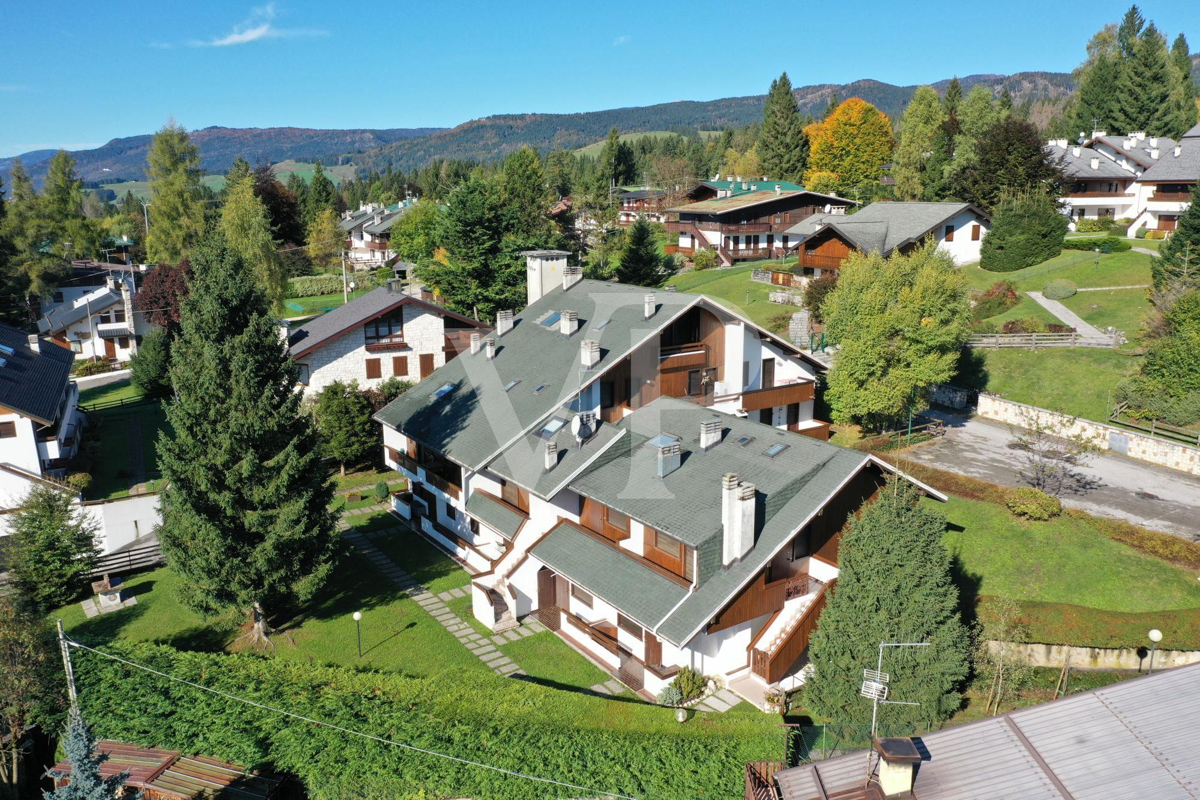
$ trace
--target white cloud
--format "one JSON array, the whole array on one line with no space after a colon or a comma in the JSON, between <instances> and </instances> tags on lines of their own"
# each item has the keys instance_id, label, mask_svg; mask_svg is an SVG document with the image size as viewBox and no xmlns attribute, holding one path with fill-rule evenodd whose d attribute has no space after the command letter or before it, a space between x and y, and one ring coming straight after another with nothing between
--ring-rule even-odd
<instances>
[{"instance_id":1,"label":"white cloud","mask_svg":"<svg viewBox=\"0 0 1200 800\"><path fill-rule=\"evenodd\" d=\"M277 27L274 23L277 12L274 3L252 9L246 20L234 26L231 33L205 41L193 41L189 44L194 47L222 47L246 44L266 39L306 37L327 35L327 31L315 29L289 28Z\"/></svg>"},{"instance_id":2,"label":"white cloud","mask_svg":"<svg viewBox=\"0 0 1200 800\"><path fill-rule=\"evenodd\" d=\"M0 85L0 92L7 93L25 92L30 90L30 86L8 84L10 85Z\"/></svg>"},{"instance_id":3,"label":"white cloud","mask_svg":"<svg viewBox=\"0 0 1200 800\"><path fill-rule=\"evenodd\" d=\"M619 47L626 44L630 41L630 37L626 35L622 35L617 37L613 40L612 47Z\"/></svg>"}]
</instances>

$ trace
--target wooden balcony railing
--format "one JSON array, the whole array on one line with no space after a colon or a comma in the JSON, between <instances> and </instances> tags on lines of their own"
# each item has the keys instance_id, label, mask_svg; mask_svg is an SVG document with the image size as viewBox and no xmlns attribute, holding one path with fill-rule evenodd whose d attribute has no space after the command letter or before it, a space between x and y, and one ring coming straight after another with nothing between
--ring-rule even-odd
<instances>
[{"instance_id":1,"label":"wooden balcony railing","mask_svg":"<svg viewBox=\"0 0 1200 800\"><path fill-rule=\"evenodd\" d=\"M461 488L457 485L433 473L426 470L425 475L425 482L441 491L448 496L456 499L460 498Z\"/></svg>"},{"instance_id":2,"label":"wooden balcony railing","mask_svg":"<svg viewBox=\"0 0 1200 800\"><path fill-rule=\"evenodd\" d=\"M370 342L365 345L365 349L369 352L376 352L398 350L409 349L409 346L402 336L400 337L391 337Z\"/></svg>"},{"instance_id":3,"label":"wooden balcony railing","mask_svg":"<svg viewBox=\"0 0 1200 800\"><path fill-rule=\"evenodd\" d=\"M367 241L363 243L366 249L374 251L385 251L389 249L390 243L386 240L373 240L371 241Z\"/></svg>"},{"instance_id":4,"label":"wooden balcony railing","mask_svg":"<svg viewBox=\"0 0 1200 800\"><path fill-rule=\"evenodd\" d=\"M660 368L667 367L674 369L680 369L688 367L703 367L708 365L708 350L707 345L700 343L692 343L678 346L664 347L660 349Z\"/></svg>"},{"instance_id":5,"label":"wooden balcony railing","mask_svg":"<svg viewBox=\"0 0 1200 800\"><path fill-rule=\"evenodd\" d=\"M784 405L806 402L814 398L814 384L810 381L806 381L779 385L773 387L742 392L740 404L741 409L747 411L754 411ZM736 398L738 394L715 397L713 402L720 402Z\"/></svg>"},{"instance_id":6,"label":"wooden balcony railing","mask_svg":"<svg viewBox=\"0 0 1200 800\"><path fill-rule=\"evenodd\" d=\"M738 234L751 233L767 233L772 231L772 225L766 221L762 223L722 223L719 228L722 233Z\"/></svg>"},{"instance_id":7,"label":"wooden balcony railing","mask_svg":"<svg viewBox=\"0 0 1200 800\"><path fill-rule=\"evenodd\" d=\"M807 267L825 269L840 269L841 265L845 259L845 256L828 256L815 254L811 254L801 250L799 253L799 267Z\"/></svg>"},{"instance_id":8,"label":"wooden balcony railing","mask_svg":"<svg viewBox=\"0 0 1200 800\"><path fill-rule=\"evenodd\" d=\"M1152 202L1189 202L1192 196L1190 192L1154 192L1148 199Z\"/></svg>"},{"instance_id":9,"label":"wooden balcony railing","mask_svg":"<svg viewBox=\"0 0 1200 800\"><path fill-rule=\"evenodd\" d=\"M745 763L745 781L744 800L776 800L777 796L774 786L774 775L787 767L783 761L759 761Z\"/></svg>"},{"instance_id":10,"label":"wooden balcony railing","mask_svg":"<svg viewBox=\"0 0 1200 800\"><path fill-rule=\"evenodd\" d=\"M781 643L772 653L756 648L751 653L751 669L770 684L776 683L786 676L787 672L796 662L808 646L812 633L816 628L819 617L824 607L829 591L835 584L836 579L822 586L804 613L791 623Z\"/></svg>"}]
</instances>

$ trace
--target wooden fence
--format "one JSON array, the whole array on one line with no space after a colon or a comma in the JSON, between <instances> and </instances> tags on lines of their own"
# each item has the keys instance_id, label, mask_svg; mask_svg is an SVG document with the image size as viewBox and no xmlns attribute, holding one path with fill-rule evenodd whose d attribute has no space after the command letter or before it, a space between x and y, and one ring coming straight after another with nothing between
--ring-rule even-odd
<instances>
[{"instance_id":1,"label":"wooden fence","mask_svg":"<svg viewBox=\"0 0 1200 800\"><path fill-rule=\"evenodd\" d=\"M1145 433L1149 435L1180 442L1189 445L1200 446L1200 431L1174 426L1155 420L1150 420L1148 425L1143 421L1121 418L1128 409L1127 403L1118 403L1110 415L1108 422Z\"/></svg>"},{"instance_id":2,"label":"wooden fence","mask_svg":"<svg viewBox=\"0 0 1200 800\"><path fill-rule=\"evenodd\" d=\"M745 763L745 785L744 800L776 800L778 796L774 786L774 775L785 768L784 761L758 761Z\"/></svg>"},{"instance_id":3,"label":"wooden fence","mask_svg":"<svg viewBox=\"0 0 1200 800\"><path fill-rule=\"evenodd\" d=\"M1077 332L1063 333L1012 333L974 334L969 337L968 346L975 348L1010 348L1037 349L1051 347L1090 347L1112 349L1123 343L1124 337L1120 331L1115 331L1099 339L1086 337Z\"/></svg>"},{"instance_id":4,"label":"wooden fence","mask_svg":"<svg viewBox=\"0 0 1200 800\"><path fill-rule=\"evenodd\" d=\"M160 544L156 541L152 544L100 556L96 561L90 576L94 578L107 574L118 574L131 572L160 564L164 562Z\"/></svg>"}]
</instances>

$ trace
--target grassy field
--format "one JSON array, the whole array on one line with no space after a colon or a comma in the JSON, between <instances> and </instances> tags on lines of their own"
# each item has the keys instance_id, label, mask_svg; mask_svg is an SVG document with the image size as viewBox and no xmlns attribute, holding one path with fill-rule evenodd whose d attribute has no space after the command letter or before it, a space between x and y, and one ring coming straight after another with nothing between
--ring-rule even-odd
<instances>
[{"instance_id":1,"label":"grassy field","mask_svg":"<svg viewBox=\"0 0 1200 800\"><path fill-rule=\"evenodd\" d=\"M1080 292L1071 297L1061 301L1066 307L1077 314L1090 324L1102 329L1110 326L1125 332L1127 338L1131 344L1135 344L1140 336L1142 325L1151 308L1146 289L1125 289L1117 290Z\"/></svg>"},{"instance_id":2,"label":"grassy field","mask_svg":"<svg viewBox=\"0 0 1200 800\"><path fill-rule=\"evenodd\" d=\"M111 499L128 496L136 481L132 444L135 427L141 434L141 460L148 491L156 491L161 488L162 480L157 468L157 440L159 432L169 428L162 403L149 402L131 407L117 407L91 412L91 429L84 435L97 437L102 455L93 466L91 473L93 480L86 493L87 500Z\"/></svg>"},{"instance_id":3,"label":"grassy field","mask_svg":"<svg viewBox=\"0 0 1200 800\"><path fill-rule=\"evenodd\" d=\"M143 395L139 389L133 386L129 378L125 379L102 386L80 390L79 404L84 406L96 404L140 399Z\"/></svg>"},{"instance_id":4,"label":"grassy field","mask_svg":"<svg viewBox=\"0 0 1200 800\"><path fill-rule=\"evenodd\" d=\"M128 192L132 192L135 197L144 201L149 201L151 197L149 180L140 180L138 181L128 181L117 183L102 184L102 188L112 190L119 201ZM200 178L202 184L210 188L215 192L219 192L224 187L225 181L224 175L205 175Z\"/></svg>"},{"instance_id":5,"label":"grassy field","mask_svg":"<svg viewBox=\"0 0 1200 800\"><path fill-rule=\"evenodd\" d=\"M795 308L771 303L768 298L772 288L769 284L750 280L751 270L757 267L743 267L717 270L691 271L673 276L667 283L682 291L704 294L756 323L775 330L779 330L778 320L783 320L783 330L786 330L786 319Z\"/></svg>"},{"instance_id":6,"label":"grassy field","mask_svg":"<svg viewBox=\"0 0 1200 800\"><path fill-rule=\"evenodd\" d=\"M660 139L678 135L669 131L651 131L625 134L620 135L620 140L631 145L642 138ZM598 157L606 141L602 139L598 141L576 150L576 154L594 158ZM719 136L721 131L700 131L701 138L706 139Z\"/></svg>"},{"instance_id":7,"label":"grassy field","mask_svg":"<svg viewBox=\"0 0 1200 800\"><path fill-rule=\"evenodd\" d=\"M299 162L288 160L272 165L272 170L280 181L286 183L291 173L297 173L306 181L310 181L313 173L314 163ZM116 193L118 198L123 197L128 190L141 200L150 200L150 190L149 181L127 181L127 182L103 184L102 188L109 189ZM339 184L344 180L353 178L355 168L349 164L341 166L323 166L325 173L335 184ZM225 175L205 175L201 177L201 182L216 192L222 191L225 184Z\"/></svg>"},{"instance_id":8,"label":"grassy field","mask_svg":"<svg viewBox=\"0 0 1200 800\"><path fill-rule=\"evenodd\" d=\"M283 305L288 312L293 312L297 316L302 316L322 314L345 304L344 294L339 292L334 294L311 296L285 299ZM349 295L352 300L367 293L370 289L359 289Z\"/></svg>"},{"instance_id":9,"label":"grassy field","mask_svg":"<svg viewBox=\"0 0 1200 800\"><path fill-rule=\"evenodd\" d=\"M1153 257L1142 253L1130 252L1107 254L1096 254L1091 252L1064 250L1061 255L1034 266L1008 273L987 272L976 265L967 265L962 268L971 288L983 290L1002 280L1013 281L1021 292L1042 291L1048 281L1054 279L1070 280L1080 287L1099 287L1141 285L1150 283L1150 264Z\"/></svg>"},{"instance_id":10,"label":"grassy field","mask_svg":"<svg viewBox=\"0 0 1200 800\"><path fill-rule=\"evenodd\" d=\"M1098 421L1104 421L1109 407L1109 394L1117 382L1137 371L1141 359L1118 351L1095 348L1048 348L1035 351L1016 349L991 350L979 349L965 353L955 384L990 392L1008 399Z\"/></svg>"}]
</instances>

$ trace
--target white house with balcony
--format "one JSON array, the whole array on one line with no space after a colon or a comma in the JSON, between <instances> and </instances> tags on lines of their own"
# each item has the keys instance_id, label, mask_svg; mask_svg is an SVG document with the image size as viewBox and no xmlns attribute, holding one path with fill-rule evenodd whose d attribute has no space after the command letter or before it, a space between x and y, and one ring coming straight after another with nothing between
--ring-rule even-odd
<instances>
[{"instance_id":1,"label":"white house with balcony","mask_svg":"<svg viewBox=\"0 0 1200 800\"><path fill-rule=\"evenodd\" d=\"M530 613L645 697L655 695L685 666L726 679L733 690L760 704L768 687L802 682L808 640L837 572L837 547L844 522L877 493L891 467L867 455L826 443L828 425L813 419L813 391L820 366L790 344L703 296L586 280L572 267L544 268L556 255L543 251L529 255L530 305L520 313L500 312L494 335L434 372L375 416L383 425L386 462L409 478L412 492L393 498L395 512L473 571L472 612L486 627L502 631Z\"/></svg>"},{"instance_id":2,"label":"white house with balcony","mask_svg":"<svg viewBox=\"0 0 1200 800\"><path fill-rule=\"evenodd\" d=\"M411 208L415 201L410 199L391 206L371 203L362 206L355 212L345 211L338 227L347 235L344 245L347 261L356 269L372 269L388 265L395 261L397 254L389 247L390 229Z\"/></svg>"},{"instance_id":3,"label":"white house with balcony","mask_svg":"<svg viewBox=\"0 0 1200 800\"><path fill-rule=\"evenodd\" d=\"M150 267L73 261L69 275L50 293L41 299L42 315L38 322L39 333L74 353L74 358L82 360L102 359L112 362L128 362L137 351L141 338L153 328L133 307L141 279Z\"/></svg>"}]
</instances>

